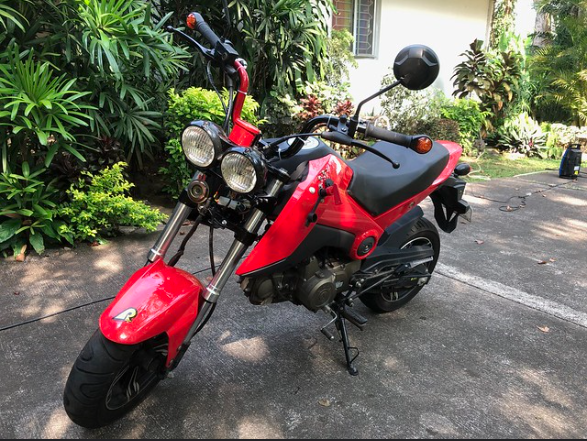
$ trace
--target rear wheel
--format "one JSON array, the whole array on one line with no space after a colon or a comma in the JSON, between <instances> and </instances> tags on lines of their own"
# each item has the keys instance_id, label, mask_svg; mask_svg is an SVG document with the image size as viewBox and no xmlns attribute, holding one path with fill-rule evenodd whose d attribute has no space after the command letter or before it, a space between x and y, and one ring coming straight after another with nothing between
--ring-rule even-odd
<instances>
[{"instance_id":1,"label":"rear wheel","mask_svg":"<svg viewBox=\"0 0 587 441\"><path fill-rule=\"evenodd\" d=\"M66 384L64 394L64 407L71 420L81 426L88 428L96 428L104 426L125 415L140 403L158 383L162 379L167 355L167 338L159 337L137 345L123 345L115 343L105 338L99 329L90 339L75 362Z\"/></svg>"},{"instance_id":2,"label":"rear wheel","mask_svg":"<svg viewBox=\"0 0 587 441\"><path fill-rule=\"evenodd\" d=\"M396 286L384 284L366 293L359 297L362 302L373 311L382 313L394 311L404 306L410 301L419 293L423 286L417 286L409 288L400 288ZM431 222L422 217L414 226L406 236L402 243L401 249L407 249L412 247L421 246L430 247L433 251L433 260L424 264L422 264L413 269L413 272L419 275L433 272L438 260L440 249L440 238L437 229ZM384 267L382 271L387 270Z\"/></svg>"}]
</instances>

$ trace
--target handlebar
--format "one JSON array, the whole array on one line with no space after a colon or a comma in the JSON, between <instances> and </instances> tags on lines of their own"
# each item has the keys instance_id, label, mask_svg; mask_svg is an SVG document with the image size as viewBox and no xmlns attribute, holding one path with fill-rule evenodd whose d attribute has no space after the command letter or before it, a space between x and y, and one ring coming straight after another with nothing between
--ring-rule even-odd
<instances>
[{"instance_id":1,"label":"handlebar","mask_svg":"<svg viewBox=\"0 0 587 441\"><path fill-rule=\"evenodd\" d=\"M205 40L209 42L213 49L221 40L210 27L205 20L201 14L196 12L193 12L188 15L187 24L190 29L195 30L200 33Z\"/></svg>"},{"instance_id":2,"label":"handlebar","mask_svg":"<svg viewBox=\"0 0 587 441\"><path fill-rule=\"evenodd\" d=\"M395 132L376 126L371 123L368 123L365 128L364 133L366 137L378 139L392 143L404 146L409 148L412 144L414 137ZM362 131L360 127L358 131Z\"/></svg>"},{"instance_id":3,"label":"handlebar","mask_svg":"<svg viewBox=\"0 0 587 441\"><path fill-rule=\"evenodd\" d=\"M314 130L318 125L327 125L331 131L325 132L321 134L322 138L339 144L348 145L356 145L365 148L364 144L355 141L348 133L348 124L346 118L340 118L330 115L322 115L311 119L305 123L301 133L287 150L280 152L280 158L287 158L296 155L302 148L306 139ZM375 126L371 123L357 122L356 132L362 133L368 138L377 139L396 144L411 149L420 154L425 154L431 149L433 144L431 139L425 135L418 135L412 136L399 133ZM395 162L391 161L396 166Z\"/></svg>"}]
</instances>

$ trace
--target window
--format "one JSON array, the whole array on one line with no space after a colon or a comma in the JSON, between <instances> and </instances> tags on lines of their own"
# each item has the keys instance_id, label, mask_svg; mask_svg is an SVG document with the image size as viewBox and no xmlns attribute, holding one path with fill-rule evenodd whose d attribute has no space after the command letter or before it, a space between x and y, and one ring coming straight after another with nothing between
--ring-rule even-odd
<instances>
[{"instance_id":1,"label":"window","mask_svg":"<svg viewBox=\"0 0 587 441\"><path fill-rule=\"evenodd\" d=\"M356 56L372 57L376 55L376 26L377 0L333 0L337 13L333 15L333 28L336 30L347 30L353 34L355 38L354 52Z\"/></svg>"}]
</instances>

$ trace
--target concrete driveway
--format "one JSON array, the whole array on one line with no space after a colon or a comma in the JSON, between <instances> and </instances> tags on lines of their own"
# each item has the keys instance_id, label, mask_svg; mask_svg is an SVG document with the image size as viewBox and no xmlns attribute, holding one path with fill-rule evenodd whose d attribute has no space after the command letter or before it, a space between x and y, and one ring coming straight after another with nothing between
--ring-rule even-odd
<instances>
[{"instance_id":1,"label":"concrete driveway","mask_svg":"<svg viewBox=\"0 0 587 441\"><path fill-rule=\"evenodd\" d=\"M157 236L132 234L100 247L80 246L73 250L52 251L43 257L31 257L23 264L0 262L0 438L499 438L585 438L587 428L587 179L566 182L553 172L470 184L467 198L475 211L472 223L463 222L453 235L442 234L443 245L436 277L410 305L391 315L375 315L359 304L356 308L370 320L364 333L351 328L351 341L362 350L357 364L360 377L347 375L341 345L327 341L318 331L328 318L287 304L259 307L250 305L233 279L225 291L215 316L193 344L179 368L133 413L108 428L90 432L71 423L62 408L62 390L72 363L96 327L100 313L130 275L144 263L145 255ZM202 231L181 263L193 271L207 267L206 234ZM229 246L230 235L221 235L216 242L219 254Z\"/></svg>"}]
</instances>

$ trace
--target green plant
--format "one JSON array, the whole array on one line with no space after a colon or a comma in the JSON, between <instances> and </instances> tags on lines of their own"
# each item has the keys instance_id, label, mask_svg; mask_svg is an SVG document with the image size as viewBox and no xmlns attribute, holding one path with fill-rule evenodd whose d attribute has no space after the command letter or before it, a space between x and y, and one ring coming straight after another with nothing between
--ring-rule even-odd
<instances>
[{"instance_id":1,"label":"green plant","mask_svg":"<svg viewBox=\"0 0 587 441\"><path fill-rule=\"evenodd\" d=\"M302 89L307 82L312 82L324 76L327 50L328 23L330 0L251 0L247 2L234 2L234 20L242 31L243 38L232 41L240 41L240 54L250 62L250 71L252 91L263 106L270 92L274 91L280 95L293 94Z\"/></svg>"},{"instance_id":2,"label":"green plant","mask_svg":"<svg viewBox=\"0 0 587 441\"><path fill-rule=\"evenodd\" d=\"M85 113L94 108L85 104L83 100L90 92L79 92L73 89L76 83L75 79L67 79L65 75L57 76L48 62L40 63L35 60L32 52L23 58L16 48L4 55L0 68L0 104L4 108L0 112L0 126L10 131L9 138L3 140L3 158L7 158L2 165L4 170L19 157L21 161L28 161L33 151L38 155L42 152L45 167L49 166L57 151L63 149L84 161L83 155L76 147L78 140L74 132L75 128L88 127L91 118Z\"/></svg>"},{"instance_id":3,"label":"green plant","mask_svg":"<svg viewBox=\"0 0 587 441\"><path fill-rule=\"evenodd\" d=\"M128 194L133 185L126 180L123 174L126 163L118 163L101 171L95 175L88 172L82 173L89 178L89 183L82 179L72 186L68 192L71 200L58 208L59 215L68 220L68 231L77 240L94 242L105 236L112 236L117 234L121 226L128 226L143 228L147 231L154 231L166 216L142 202L133 200Z\"/></svg>"},{"instance_id":4,"label":"green plant","mask_svg":"<svg viewBox=\"0 0 587 441\"><path fill-rule=\"evenodd\" d=\"M425 134L436 140L441 140L452 141L457 143L461 143L461 135L458 122L451 119L441 118L418 122L420 123L415 126L414 132L420 134Z\"/></svg>"},{"instance_id":5,"label":"green plant","mask_svg":"<svg viewBox=\"0 0 587 441\"><path fill-rule=\"evenodd\" d=\"M127 161L134 156L141 165L143 154L151 154L150 146L156 142L156 133L161 127L162 116L161 108L155 97L162 96L172 83L179 70L183 68L187 55L184 51L172 44L170 38L162 29L168 17L163 19L156 25L152 22L150 3L131 0L90 1L80 8L79 23L81 48L87 56L89 65L94 66L92 81L88 84L95 92L92 97L104 111L102 115L96 115L98 135L115 137L128 146Z\"/></svg>"},{"instance_id":6,"label":"green plant","mask_svg":"<svg viewBox=\"0 0 587 441\"><path fill-rule=\"evenodd\" d=\"M225 119L225 113L221 100L214 91L201 88L190 88L179 93L172 89L168 92L168 109L166 115L165 129L169 136L174 137L179 137L188 124L195 120L208 120L222 126ZM242 117L243 119L256 125L262 123L256 115L260 105L252 98L248 96L243 107ZM228 98L228 93L225 89L222 96L224 103Z\"/></svg>"},{"instance_id":7,"label":"green plant","mask_svg":"<svg viewBox=\"0 0 587 441\"><path fill-rule=\"evenodd\" d=\"M181 192L190 182L194 173L193 169L187 161L181 145L180 138L172 138L165 144L166 166L159 169L159 174L164 176L165 185L163 187L163 191L175 197L177 197Z\"/></svg>"},{"instance_id":8,"label":"green plant","mask_svg":"<svg viewBox=\"0 0 587 441\"><path fill-rule=\"evenodd\" d=\"M511 153L521 153L529 157L534 156L545 157L543 150L546 148L546 138L541 129L540 125L535 121L526 113L522 113L513 118L507 119L497 132L498 136L498 148L507 150Z\"/></svg>"},{"instance_id":9,"label":"green plant","mask_svg":"<svg viewBox=\"0 0 587 441\"><path fill-rule=\"evenodd\" d=\"M565 149L572 144L579 144L584 146L587 139L587 127L568 126L560 123L541 123L541 129L547 135L546 144L546 155L550 158L560 159Z\"/></svg>"},{"instance_id":10,"label":"green plant","mask_svg":"<svg viewBox=\"0 0 587 441\"><path fill-rule=\"evenodd\" d=\"M482 111L477 101L469 99L457 99L449 104L447 104L441 108L441 114L443 117L457 122L460 134L460 142L466 154L472 154L474 147L474 142L481 137L482 129L489 114L489 111Z\"/></svg>"},{"instance_id":11,"label":"green plant","mask_svg":"<svg viewBox=\"0 0 587 441\"><path fill-rule=\"evenodd\" d=\"M172 43L172 38L163 28L170 16L161 17L158 22L154 22L150 2L135 0L45 0L47 1L21 2L17 6L21 19L21 25L29 22L29 26L15 27L4 38L0 38L0 54L13 51L25 53L29 52L39 66L47 63L68 81L75 79L77 89L89 91L87 96L79 97L76 103L88 106L82 111L88 116L91 132L96 138L109 137L117 138L125 148L126 158L142 166L144 156L150 156L159 143L166 91L176 83L178 72L184 68L189 55L184 49ZM78 139L87 129L79 127L70 132Z\"/></svg>"},{"instance_id":12,"label":"green plant","mask_svg":"<svg viewBox=\"0 0 587 441\"><path fill-rule=\"evenodd\" d=\"M447 100L443 92L437 89L431 88L420 91L411 91L403 87L396 87L382 96L381 105L383 115L387 117L390 122L390 129L396 131L409 134L416 134L418 127L424 122L434 120L438 120L441 116L441 110ZM395 76L391 72L383 78L382 83L383 87L390 85L395 81Z\"/></svg>"},{"instance_id":13,"label":"green plant","mask_svg":"<svg viewBox=\"0 0 587 441\"><path fill-rule=\"evenodd\" d=\"M551 0L538 2L539 11L550 16L554 24L554 34L547 36L548 45L536 51L530 59L530 70L532 79L536 84L532 105L532 109L535 115L542 120L578 125L587 124L587 3L582 0Z\"/></svg>"},{"instance_id":14,"label":"green plant","mask_svg":"<svg viewBox=\"0 0 587 441\"><path fill-rule=\"evenodd\" d=\"M0 0L0 27L10 31L10 27L13 26L17 27L24 32L24 22L27 20L16 10L7 4L12 0ZM28 2L28 0L23 0L24 2Z\"/></svg>"},{"instance_id":15,"label":"green plant","mask_svg":"<svg viewBox=\"0 0 587 441\"><path fill-rule=\"evenodd\" d=\"M53 200L57 190L53 187L52 183L46 184L38 178L46 171L42 168L34 172L30 170L28 163L24 162L21 174L5 172L0 175L0 251L4 252L11 247L15 257L22 259L29 245L33 247L37 253L43 254L46 240L57 242L64 240L73 243L73 238L67 231L65 222L57 218L57 205Z\"/></svg>"},{"instance_id":16,"label":"green plant","mask_svg":"<svg viewBox=\"0 0 587 441\"><path fill-rule=\"evenodd\" d=\"M490 112L486 127L489 130L498 127L501 120L506 116L507 106L515 102L519 95L519 83L522 76L523 56L516 51L498 52L488 51L483 48L483 41L476 39L470 45L469 49L460 56L465 56L465 60L455 67L453 78L455 90L453 95L458 98L477 97L481 103L481 110Z\"/></svg>"},{"instance_id":17,"label":"green plant","mask_svg":"<svg viewBox=\"0 0 587 441\"><path fill-rule=\"evenodd\" d=\"M503 41L504 37L509 37L515 31L515 17L514 13L517 0L496 0L493 10L492 26L490 40L490 47L493 49L498 49Z\"/></svg>"},{"instance_id":18,"label":"green plant","mask_svg":"<svg viewBox=\"0 0 587 441\"><path fill-rule=\"evenodd\" d=\"M354 42L354 36L346 30L332 30L330 38L327 41L327 47L328 61L325 68L324 78L328 85L334 88L342 93L347 94L350 86L349 79L349 71L351 67L357 68L358 64L351 50Z\"/></svg>"}]
</instances>

